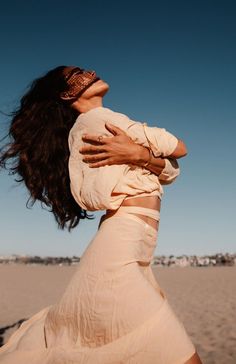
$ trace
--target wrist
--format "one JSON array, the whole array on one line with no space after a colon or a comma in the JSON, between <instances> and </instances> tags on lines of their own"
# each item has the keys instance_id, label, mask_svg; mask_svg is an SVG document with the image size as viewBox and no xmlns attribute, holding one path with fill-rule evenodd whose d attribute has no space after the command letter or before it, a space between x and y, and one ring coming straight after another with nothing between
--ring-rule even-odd
<instances>
[{"instance_id":1,"label":"wrist","mask_svg":"<svg viewBox=\"0 0 236 364\"><path fill-rule=\"evenodd\" d=\"M138 148L137 153L135 157L136 162L135 164L139 165L137 166L145 167L150 163L152 154L151 150L147 147L146 147L139 145L139 150Z\"/></svg>"}]
</instances>

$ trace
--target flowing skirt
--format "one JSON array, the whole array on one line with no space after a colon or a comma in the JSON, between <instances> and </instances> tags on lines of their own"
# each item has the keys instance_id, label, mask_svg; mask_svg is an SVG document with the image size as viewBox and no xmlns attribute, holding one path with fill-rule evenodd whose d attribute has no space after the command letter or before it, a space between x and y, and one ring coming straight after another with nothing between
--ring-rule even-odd
<instances>
[{"instance_id":1,"label":"flowing skirt","mask_svg":"<svg viewBox=\"0 0 236 364\"><path fill-rule=\"evenodd\" d=\"M179 320L171 307L164 292L155 278L150 265L156 245L157 231L134 214L121 212L108 218L100 224L98 230L82 256L76 271L60 300L56 304L46 307L26 321L22 323L19 329L15 331L8 341L0 350L0 364L6 364L153 364L183 364L194 354L196 350L184 327L183 323Z\"/></svg>"}]
</instances>

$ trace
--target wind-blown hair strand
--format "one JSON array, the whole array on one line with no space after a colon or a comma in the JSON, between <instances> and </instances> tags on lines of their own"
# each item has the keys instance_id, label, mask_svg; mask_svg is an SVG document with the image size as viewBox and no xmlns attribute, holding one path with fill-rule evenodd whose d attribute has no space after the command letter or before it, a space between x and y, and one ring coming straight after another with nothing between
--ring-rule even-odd
<instances>
[{"instance_id":1,"label":"wind-blown hair strand","mask_svg":"<svg viewBox=\"0 0 236 364\"><path fill-rule=\"evenodd\" d=\"M59 228L63 229L66 227L69 231L77 225L80 219L93 218L93 216L89 214L77 204L72 195L70 189L70 183L68 167L69 153L68 138L69 132L75 121L78 115L76 111L59 97L60 92L66 90L67 86L66 82L63 76L63 71L66 66L60 66L50 71L43 76L33 81L29 89L22 98L19 107L11 115L11 122L7 136L11 141L1 149L0 160L0 167L8 169L10 174L18 174L20 178L14 180L17 182L24 182L30 194L26 207L30 201L32 206L36 200L41 201L41 206L46 205L53 214L58 224ZM9 167L7 161L11 161Z\"/></svg>"}]
</instances>

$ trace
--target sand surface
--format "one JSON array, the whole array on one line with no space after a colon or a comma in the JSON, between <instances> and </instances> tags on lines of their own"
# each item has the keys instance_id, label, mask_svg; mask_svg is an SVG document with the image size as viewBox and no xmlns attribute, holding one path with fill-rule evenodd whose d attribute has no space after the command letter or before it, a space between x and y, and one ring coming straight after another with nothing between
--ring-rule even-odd
<instances>
[{"instance_id":1,"label":"sand surface","mask_svg":"<svg viewBox=\"0 0 236 364\"><path fill-rule=\"evenodd\" d=\"M236 267L188 267L184 268L174 267L170 268L153 266L154 273L160 285L165 292L169 301L179 318L184 324L188 333L193 341L204 364L236 364ZM76 271L76 266L44 266L0 265L0 334L5 341L16 328L1 330L1 328L11 325L22 319L27 318L46 306L52 304L58 300L66 287L72 275Z\"/></svg>"}]
</instances>

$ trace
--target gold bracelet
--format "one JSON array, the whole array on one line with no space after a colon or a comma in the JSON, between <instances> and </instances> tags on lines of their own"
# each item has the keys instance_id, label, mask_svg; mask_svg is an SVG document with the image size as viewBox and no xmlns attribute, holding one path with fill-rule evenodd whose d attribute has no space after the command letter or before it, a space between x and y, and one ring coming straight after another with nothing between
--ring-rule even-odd
<instances>
[{"instance_id":1,"label":"gold bracelet","mask_svg":"<svg viewBox=\"0 0 236 364\"><path fill-rule=\"evenodd\" d=\"M143 167L147 167L149 164L151 160L152 154L152 152L150 148L146 147L144 148L148 149L149 153L149 157L148 161L144 163L145 164L141 166Z\"/></svg>"}]
</instances>

